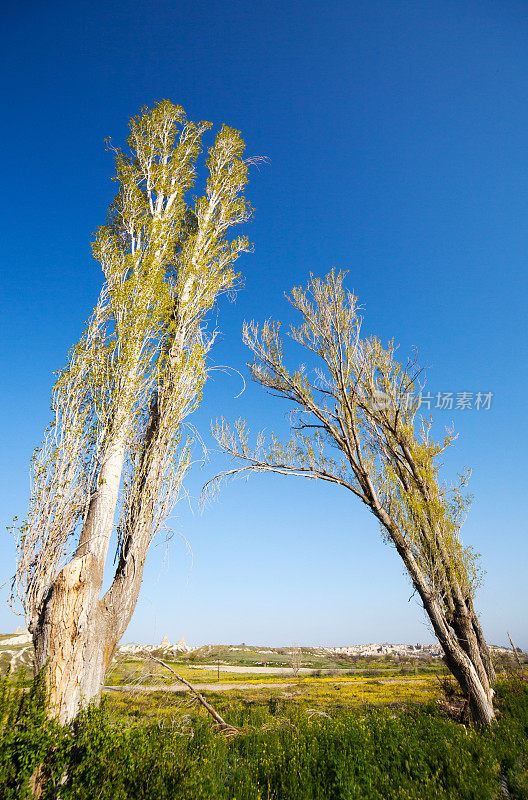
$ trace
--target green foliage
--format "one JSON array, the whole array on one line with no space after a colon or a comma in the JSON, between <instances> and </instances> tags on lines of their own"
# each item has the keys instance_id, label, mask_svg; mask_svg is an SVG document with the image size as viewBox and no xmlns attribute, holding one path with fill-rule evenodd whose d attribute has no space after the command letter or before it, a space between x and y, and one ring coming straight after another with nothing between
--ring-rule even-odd
<instances>
[{"instance_id":1,"label":"green foliage","mask_svg":"<svg viewBox=\"0 0 528 800\"><path fill-rule=\"evenodd\" d=\"M259 707L239 708L229 721L243 727L243 734L228 740L214 732L208 718L178 716L163 726L146 721L130 721L112 714L107 702L81 713L71 730L45 720L45 705L41 687L34 683L29 693L5 680L0 685L0 796L7 800L28 796L29 779L39 765L44 763L48 781L44 798L79 798L96 797L100 800L223 800L316 800L383 800L395 798L419 800L481 800L500 796L499 780L502 775L514 800L528 798L528 687L523 681L498 687L498 704L502 713L497 723L486 731L461 726L439 716L433 707L394 714L391 710L335 711L332 716L313 714L279 701Z\"/></svg>"},{"instance_id":2,"label":"green foliage","mask_svg":"<svg viewBox=\"0 0 528 800\"><path fill-rule=\"evenodd\" d=\"M26 689L27 680L24 672L20 671L15 684L10 683L8 674L0 679L0 796L6 800L30 798L30 780L41 765L45 765L45 774L51 785L60 780L66 766L70 745L68 733L56 723L47 718L46 703L43 674L30 683L30 688Z\"/></svg>"}]
</instances>

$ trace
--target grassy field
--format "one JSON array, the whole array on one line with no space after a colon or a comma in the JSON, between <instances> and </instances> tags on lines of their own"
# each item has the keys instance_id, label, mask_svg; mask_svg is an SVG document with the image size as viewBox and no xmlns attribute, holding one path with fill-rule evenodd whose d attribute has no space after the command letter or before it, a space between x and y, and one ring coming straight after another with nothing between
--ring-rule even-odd
<instances>
[{"instance_id":1,"label":"grassy field","mask_svg":"<svg viewBox=\"0 0 528 800\"><path fill-rule=\"evenodd\" d=\"M122 696L106 698L100 707L83 712L70 730L46 721L44 699L37 684L28 690L5 679L0 684L0 797L10 800L28 798L31 778L40 766L47 780L43 800L96 798L100 800L394 800L490 800L505 797L521 800L528 798L528 682L518 677L499 683L497 705L500 717L491 730L482 731L459 723L441 713L436 702L408 693L397 700L392 684L366 683L373 690L369 699L343 694L345 682L323 678L291 692L230 693L207 694L233 729L228 736L216 730L205 710L163 694L139 695L137 705ZM417 680L405 684L409 692L416 688Z\"/></svg>"},{"instance_id":2,"label":"grassy field","mask_svg":"<svg viewBox=\"0 0 528 800\"><path fill-rule=\"evenodd\" d=\"M249 708L274 708L278 705L324 713L337 709L354 709L370 706L403 706L410 703L430 703L435 697L446 674L441 659L404 661L400 659L348 659L303 653L302 668L297 676L292 669L288 657L280 653L267 653L265 662L261 653L253 651L230 651L226 648L204 648L202 652L168 657L160 651L153 653L195 687L221 713L229 714L232 709ZM132 717L165 718L185 707L191 699L188 689L165 667L149 658L134 657L123 654L115 658L106 681L108 702L118 713Z\"/></svg>"},{"instance_id":3,"label":"grassy field","mask_svg":"<svg viewBox=\"0 0 528 800\"><path fill-rule=\"evenodd\" d=\"M501 674L498 686L498 721L490 731L478 730L456 717L463 705L440 659L405 660L393 658L342 659L323 654L303 653L303 670L295 675L287 654L273 651L265 661L259 651L203 648L201 652L188 654L156 653L180 676L191 682L231 727L223 733L190 691L164 666L146 655L118 654L111 667L101 707L83 712L71 729L63 729L46 719L45 700L38 682L33 682L19 667L0 679L0 798L8 800L30 797L30 779L40 765L47 779L44 800L94 797L100 800L280 800L500 800L528 800L528 676L512 658L497 665ZM4 656L20 654L12 648Z\"/></svg>"},{"instance_id":4,"label":"grassy field","mask_svg":"<svg viewBox=\"0 0 528 800\"><path fill-rule=\"evenodd\" d=\"M274 674L221 673L219 682L215 671L205 668L199 671L178 664L178 674L192 683L216 709L226 711L235 706L254 706L269 707L284 703L306 709L311 708L321 711L338 708L353 708L369 705L383 706L430 702L439 691L444 672L442 665L437 665L437 675L419 672L415 675L388 675L368 677L343 671L330 674L314 674L295 677L283 671ZM152 670L152 665L129 662L125 665L114 666L107 683L116 689L107 689L110 703L121 713L135 715L162 716L170 714L187 702L190 693L165 670L157 665Z\"/></svg>"},{"instance_id":5,"label":"grassy field","mask_svg":"<svg viewBox=\"0 0 528 800\"><path fill-rule=\"evenodd\" d=\"M303 648L301 666L297 675L292 668L289 649L239 646L207 646L185 653L171 653L160 649L136 655L118 652L109 670L105 690L110 708L127 718L163 719L182 712L193 699L189 691L166 667L149 657L153 654L194 686L221 713L229 714L232 709L289 707L302 710L326 713L341 709L355 710L372 706L402 708L412 705L429 704L437 699L446 678L446 669L441 658L402 658L398 656L355 657L318 651L314 648ZM0 667L5 675L16 656L10 679L14 679L22 666L28 669L31 659L30 647L22 646L2 647L2 641L10 636L0 636Z\"/></svg>"}]
</instances>

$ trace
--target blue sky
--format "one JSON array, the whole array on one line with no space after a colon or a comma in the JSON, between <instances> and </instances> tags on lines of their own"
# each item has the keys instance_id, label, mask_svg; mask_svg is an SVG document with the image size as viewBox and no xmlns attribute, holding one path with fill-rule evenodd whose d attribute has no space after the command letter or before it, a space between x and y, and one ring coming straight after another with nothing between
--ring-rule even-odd
<instances>
[{"instance_id":1,"label":"blue sky","mask_svg":"<svg viewBox=\"0 0 528 800\"><path fill-rule=\"evenodd\" d=\"M348 283L364 305L365 331L399 341L402 359L416 346L431 392L494 392L491 410L437 411L438 433L453 421L460 435L445 464L447 478L469 464L474 501L463 537L480 552L487 575L477 603L490 640L505 644L507 631L527 649L526 412L526 269L528 234L528 7L522 2L421 1L317 2L93 2L33 2L4 8L2 140L2 380L2 528L25 513L29 484L29 459L48 421L52 373L62 366L96 300L102 276L90 253L91 232L103 221L113 192L111 155L103 148L104 137L122 144L130 115L164 97L184 106L190 118L230 124L243 132L249 155L266 155L270 162L253 171L248 194L256 210L248 231L256 250L239 262L246 281L234 304L220 301L217 323L222 334L212 358L244 372L247 355L239 337L243 319L291 316L283 292L334 267L349 269ZM188 642L342 644L370 641L432 641L432 636L394 551L382 543L375 520L345 492L335 487L279 477L257 476L225 485L218 500L200 512L195 501L181 503L171 524L176 536L152 547L139 605L123 640L148 641L184 636ZM246 416L252 429L285 429L284 406L251 384L239 398L240 377L218 371L206 389L203 406L192 420L208 443L211 418ZM215 454L205 466L196 465L186 483L191 499L224 462ZM14 547L9 533L0 534L1 583L14 571ZM0 591L0 630L9 631L20 622L6 608L6 585Z\"/></svg>"}]
</instances>

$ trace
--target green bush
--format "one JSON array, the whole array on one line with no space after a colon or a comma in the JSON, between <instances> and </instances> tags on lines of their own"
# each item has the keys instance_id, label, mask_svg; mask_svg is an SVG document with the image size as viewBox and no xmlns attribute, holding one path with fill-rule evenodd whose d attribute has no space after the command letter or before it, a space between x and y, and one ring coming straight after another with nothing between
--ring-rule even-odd
<instances>
[{"instance_id":1,"label":"green bush","mask_svg":"<svg viewBox=\"0 0 528 800\"><path fill-rule=\"evenodd\" d=\"M215 733L209 719L196 714L190 723L180 715L164 726L115 714L107 701L82 713L70 730L46 720L44 692L37 681L25 692L22 683L14 686L7 679L0 683L0 796L6 800L28 797L31 777L39 766L43 766L47 780L44 798L97 798L101 800L328 800L487 800L500 797L499 779L505 780L513 800L528 800L528 687L520 682L498 688L499 721L488 731L466 728L440 716L434 708L415 708L402 713L374 709L365 713L344 709L335 712L331 718L282 703L233 708L228 721L245 729L231 740Z\"/></svg>"},{"instance_id":2,"label":"green bush","mask_svg":"<svg viewBox=\"0 0 528 800\"><path fill-rule=\"evenodd\" d=\"M20 800L30 796L30 780L37 769L42 766L51 786L59 781L64 773L68 760L70 745L68 732L47 718L46 713L46 700L42 679L28 682L25 675L21 671L15 684L11 683L8 674L0 679L0 797L4 800Z\"/></svg>"}]
</instances>

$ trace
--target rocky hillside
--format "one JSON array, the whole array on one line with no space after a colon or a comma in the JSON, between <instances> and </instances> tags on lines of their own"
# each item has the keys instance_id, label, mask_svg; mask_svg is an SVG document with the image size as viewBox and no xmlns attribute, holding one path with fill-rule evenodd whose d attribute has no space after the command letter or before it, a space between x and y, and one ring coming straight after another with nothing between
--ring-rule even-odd
<instances>
[{"instance_id":1,"label":"rocky hillside","mask_svg":"<svg viewBox=\"0 0 528 800\"><path fill-rule=\"evenodd\" d=\"M265 664L278 667L289 663L292 647L276 647L237 645L206 645L195 647L187 645L183 638L173 645L167 637L163 637L159 644L143 645L131 643L118 646L117 657L128 658L155 653L162 657L201 663L228 663ZM403 644L372 643L339 647L320 647L302 646L303 663L320 666L319 661L329 659L337 661L350 658L369 659L396 657L410 659L437 658L441 656L441 648L435 644ZM32 664L33 648L31 636L25 629L19 628L13 633L0 635L0 671L4 674L9 668L12 672L23 666L31 670ZM494 652L501 654L512 653L508 648L494 647Z\"/></svg>"}]
</instances>

